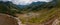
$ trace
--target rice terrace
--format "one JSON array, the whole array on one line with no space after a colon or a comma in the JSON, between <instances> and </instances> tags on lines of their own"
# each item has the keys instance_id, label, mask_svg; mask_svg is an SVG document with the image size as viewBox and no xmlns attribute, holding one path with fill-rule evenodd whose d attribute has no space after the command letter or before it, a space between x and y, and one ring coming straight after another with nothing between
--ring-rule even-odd
<instances>
[{"instance_id":1,"label":"rice terrace","mask_svg":"<svg viewBox=\"0 0 60 25\"><path fill-rule=\"evenodd\" d=\"M60 25L60 0L0 0L0 25Z\"/></svg>"}]
</instances>

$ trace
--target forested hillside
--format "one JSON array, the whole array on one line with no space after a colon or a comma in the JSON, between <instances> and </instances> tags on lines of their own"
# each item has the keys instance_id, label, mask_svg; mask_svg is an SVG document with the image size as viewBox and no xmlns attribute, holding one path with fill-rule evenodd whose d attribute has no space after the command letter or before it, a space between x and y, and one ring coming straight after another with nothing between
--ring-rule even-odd
<instances>
[{"instance_id":1,"label":"forested hillside","mask_svg":"<svg viewBox=\"0 0 60 25\"><path fill-rule=\"evenodd\" d=\"M6 14L13 15L17 13L20 13L20 9L14 4L13 3L8 1L6 2L0 1L0 13L5 13Z\"/></svg>"},{"instance_id":2,"label":"forested hillside","mask_svg":"<svg viewBox=\"0 0 60 25\"><path fill-rule=\"evenodd\" d=\"M53 0L53 1L47 3L46 2L40 2L38 1L38 2L33 2L33 3L31 3L30 5L26 5L24 7L22 6L22 7L20 6L18 7L18 5L14 4L11 2L10 1L4 2L3 1L0 1L0 13L4 13L4 14L7 14L17 18L16 17L19 18L23 24L25 24L25 25L60 25L59 23L60 23L60 0ZM55 23L56 21L57 23ZM21 8L20 8L21 7ZM23 8L22 7L23 7Z\"/></svg>"}]
</instances>

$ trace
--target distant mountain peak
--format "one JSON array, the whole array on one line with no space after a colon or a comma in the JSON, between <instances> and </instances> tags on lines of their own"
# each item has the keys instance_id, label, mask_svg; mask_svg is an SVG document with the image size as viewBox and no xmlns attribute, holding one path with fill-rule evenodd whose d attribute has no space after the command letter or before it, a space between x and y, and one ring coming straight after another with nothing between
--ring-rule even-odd
<instances>
[{"instance_id":1,"label":"distant mountain peak","mask_svg":"<svg viewBox=\"0 0 60 25\"><path fill-rule=\"evenodd\" d=\"M8 4L9 3L13 3L9 1L3 2L5 1L0 1L0 3Z\"/></svg>"}]
</instances>

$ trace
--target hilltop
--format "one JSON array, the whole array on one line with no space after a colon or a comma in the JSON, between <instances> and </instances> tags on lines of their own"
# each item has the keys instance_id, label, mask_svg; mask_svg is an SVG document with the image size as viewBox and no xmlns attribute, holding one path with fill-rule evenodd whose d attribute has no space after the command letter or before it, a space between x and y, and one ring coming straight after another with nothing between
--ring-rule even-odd
<instances>
[{"instance_id":1,"label":"hilltop","mask_svg":"<svg viewBox=\"0 0 60 25\"><path fill-rule=\"evenodd\" d=\"M0 4L0 13L9 14L7 15L12 15L14 18L15 16L20 19L23 24L30 25L58 25L56 24L60 25L59 23L60 21L60 4L59 6L60 3L57 1L56 3L52 1L53 2L45 3L45 2L41 4L42 3L40 2L33 2L33 3L29 5L24 7L25 8L21 8L11 2L7 1L9 2L5 2L1 1ZM40 3L40 4L37 5L36 3ZM57 22L57 23L54 22L58 21Z\"/></svg>"}]
</instances>

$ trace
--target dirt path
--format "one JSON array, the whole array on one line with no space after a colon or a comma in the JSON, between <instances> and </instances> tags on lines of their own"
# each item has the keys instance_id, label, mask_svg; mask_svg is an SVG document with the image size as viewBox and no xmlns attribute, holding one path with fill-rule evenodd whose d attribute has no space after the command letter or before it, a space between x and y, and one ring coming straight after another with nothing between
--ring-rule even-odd
<instances>
[{"instance_id":1,"label":"dirt path","mask_svg":"<svg viewBox=\"0 0 60 25\"><path fill-rule=\"evenodd\" d=\"M19 18L15 17L5 14L0 13L0 25L24 25L26 24L22 24Z\"/></svg>"},{"instance_id":2,"label":"dirt path","mask_svg":"<svg viewBox=\"0 0 60 25\"><path fill-rule=\"evenodd\" d=\"M51 24L54 25L58 25L60 21L57 19Z\"/></svg>"}]
</instances>

